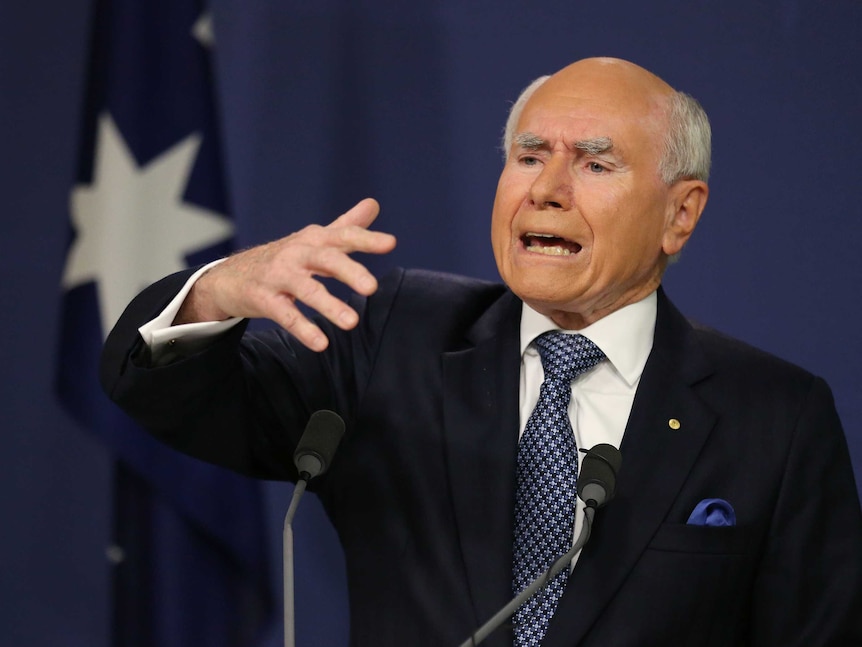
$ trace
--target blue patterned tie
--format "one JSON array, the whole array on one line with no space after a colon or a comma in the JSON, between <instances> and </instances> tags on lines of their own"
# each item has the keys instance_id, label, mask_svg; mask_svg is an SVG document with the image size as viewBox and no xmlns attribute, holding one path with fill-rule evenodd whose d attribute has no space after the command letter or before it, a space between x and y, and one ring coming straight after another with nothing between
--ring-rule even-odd
<instances>
[{"instance_id":1,"label":"blue patterned tie","mask_svg":"<svg viewBox=\"0 0 862 647\"><path fill-rule=\"evenodd\" d=\"M534 342L538 348L545 374L537 404L529 418L519 444L518 458L513 577L513 590L516 595L571 547L576 502L577 448L568 413L572 380L605 359L605 354L585 336L552 331L539 336ZM535 594L515 612L513 619L515 647L536 647L540 646L566 584L569 569L563 569L549 584L546 589Z\"/></svg>"}]
</instances>

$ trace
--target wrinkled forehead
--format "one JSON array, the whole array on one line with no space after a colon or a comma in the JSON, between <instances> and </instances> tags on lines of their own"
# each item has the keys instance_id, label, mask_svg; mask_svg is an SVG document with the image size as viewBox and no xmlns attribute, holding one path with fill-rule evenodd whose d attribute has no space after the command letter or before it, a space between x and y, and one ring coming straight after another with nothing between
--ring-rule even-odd
<instances>
[{"instance_id":1,"label":"wrinkled forehead","mask_svg":"<svg viewBox=\"0 0 862 647\"><path fill-rule=\"evenodd\" d=\"M640 68L594 65L579 66L575 65L565 69L551 77L537 89L526 104L516 127L517 133L536 132L545 128L555 131L567 131L565 136L588 137L612 137L658 144L666 129L669 100L673 90L657 77Z\"/></svg>"}]
</instances>

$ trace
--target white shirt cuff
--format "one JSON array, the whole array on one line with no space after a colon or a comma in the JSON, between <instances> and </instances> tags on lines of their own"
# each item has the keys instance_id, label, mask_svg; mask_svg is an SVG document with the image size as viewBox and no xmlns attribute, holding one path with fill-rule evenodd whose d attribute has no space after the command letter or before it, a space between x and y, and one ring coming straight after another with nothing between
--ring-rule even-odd
<instances>
[{"instance_id":1,"label":"white shirt cuff","mask_svg":"<svg viewBox=\"0 0 862 647\"><path fill-rule=\"evenodd\" d=\"M193 274L175 297L157 317L140 327L139 332L150 350L152 361L159 365L159 359L170 349L172 354L178 351L184 354L192 354L208 346L215 337L238 324L243 318L236 317L221 321L191 323L173 326L172 323L186 297L195 283L206 271L225 260L221 259L206 265Z\"/></svg>"}]
</instances>

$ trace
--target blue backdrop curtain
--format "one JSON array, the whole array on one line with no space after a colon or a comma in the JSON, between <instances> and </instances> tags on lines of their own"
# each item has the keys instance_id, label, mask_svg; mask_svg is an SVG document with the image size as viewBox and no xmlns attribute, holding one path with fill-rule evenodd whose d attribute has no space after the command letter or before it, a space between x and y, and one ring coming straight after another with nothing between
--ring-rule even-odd
<instances>
[{"instance_id":1,"label":"blue backdrop curtain","mask_svg":"<svg viewBox=\"0 0 862 647\"><path fill-rule=\"evenodd\" d=\"M396 233L400 246L388 257L367 259L378 273L394 265L419 266L496 278L487 228L501 159L499 140L508 105L530 80L586 55L612 55L632 59L697 97L712 117L715 147L710 201L695 236L665 281L668 293L687 315L804 366L827 379L833 389L858 473L862 476L862 399L856 363L861 356L858 297L862 266L856 243L861 233L857 170L862 129L862 5L855 0L693 1L590 3L555 0L541 3L435 0L407 3L390 0L216 0L212 5L217 45L211 51L222 132L224 176L238 248L279 237L312 222L325 223L368 194L383 205L377 227ZM109 645L110 571L105 554L114 522L113 452L71 418L52 392L55 369L60 357L61 285L70 233L68 197L77 169L91 12L89 0L49 0L43 3L4 3L0 10L0 190L2 206L3 387L0 414L6 444L0 460L1 517L8 520L0 544L8 563L2 581L4 605L0 612L0 645ZM309 498L297 518L298 644L344 645L347 625L339 548L318 507ZM267 574L277 587L281 520L290 490L284 484L265 484ZM281 637L276 627L263 642L276 646Z\"/></svg>"}]
</instances>

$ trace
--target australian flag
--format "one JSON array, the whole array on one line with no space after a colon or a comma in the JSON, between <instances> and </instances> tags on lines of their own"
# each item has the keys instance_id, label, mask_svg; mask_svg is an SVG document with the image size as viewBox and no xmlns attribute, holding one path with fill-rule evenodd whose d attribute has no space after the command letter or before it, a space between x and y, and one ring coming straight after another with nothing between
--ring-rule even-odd
<instances>
[{"instance_id":1,"label":"australian flag","mask_svg":"<svg viewBox=\"0 0 862 647\"><path fill-rule=\"evenodd\" d=\"M241 647L256 645L272 619L272 593L268 582L264 517L259 483L168 450L141 431L101 393L97 376L101 343L127 303L141 288L168 273L224 255L230 248L233 232L224 180L210 59L214 42L211 18L201 2L193 0L97 0L94 6L90 63L77 176L70 198L70 243L62 281L63 303L57 391L70 412L103 441L116 461L115 502L115 535L108 544L107 557L113 565L113 647Z\"/></svg>"}]
</instances>

